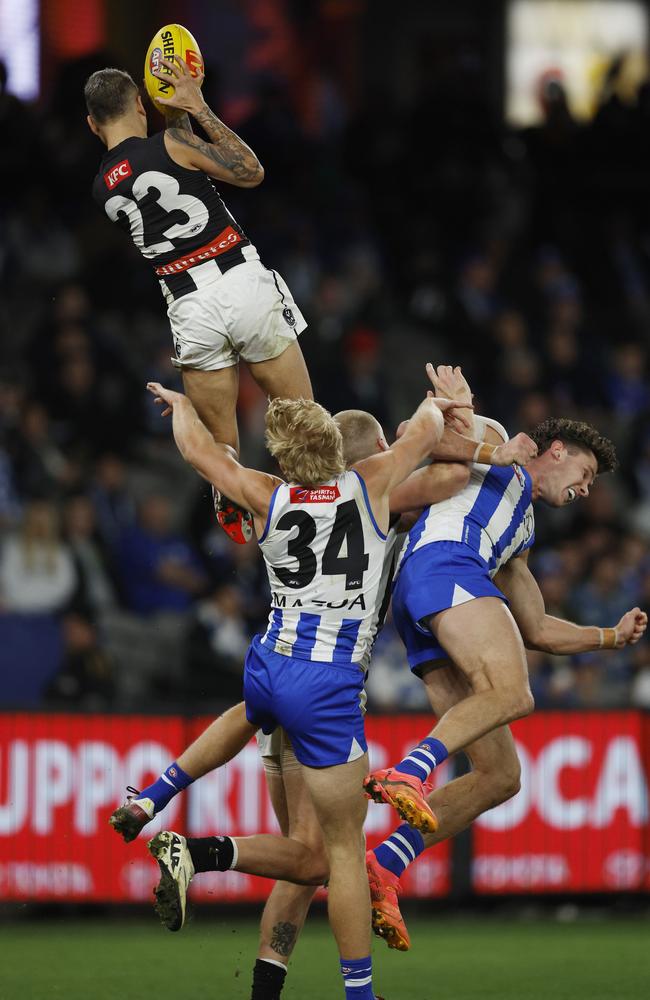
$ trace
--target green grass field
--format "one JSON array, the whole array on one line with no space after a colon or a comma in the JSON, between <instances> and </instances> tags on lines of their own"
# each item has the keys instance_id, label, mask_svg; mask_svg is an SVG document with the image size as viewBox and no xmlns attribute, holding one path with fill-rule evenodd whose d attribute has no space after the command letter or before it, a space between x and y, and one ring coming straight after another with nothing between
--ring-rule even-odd
<instances>
[{"instance_id":1,"label":"green grass field","mask_svg":"<svg viewBox=\"0 0 650 1000\"><path fill-rule=\"evenodd\" d=\"M380 941L374 948L376 988L389 1000L580 1000L646 1000L650 995L650 928L646 920L593 920L562 924L544 921L518 922L486 919L412 919L413 950L405 955L389 952ZM218 919L203 911L179 935L170 935L151 920L102 921L91 918L83 922L66 920L0 924L0 1000L249 1000L257 931L254 921ZM342 1000L342 989L333 941L324 920L313 919L306 929L290 969L282 1000Z\"/></svg>"}]
</instances>

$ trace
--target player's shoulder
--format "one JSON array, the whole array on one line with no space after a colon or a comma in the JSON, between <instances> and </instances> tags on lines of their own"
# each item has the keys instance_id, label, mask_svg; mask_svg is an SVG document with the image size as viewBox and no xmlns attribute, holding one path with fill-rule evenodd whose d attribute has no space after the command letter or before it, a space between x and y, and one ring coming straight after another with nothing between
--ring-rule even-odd
<instances>
[{"instance_id":1,"label":"player's shoulder","mask_svg":"<svg viewBox=\"0 0 650 1000\"><path fill-rule=\"evenodd\" d=\"M478 439L487 443L499 445L509 440L509 434L503 425L498 421L493 418L482 415L475 414L474 418L475 424L475 432Z\"/></svg>"}]
</instances>

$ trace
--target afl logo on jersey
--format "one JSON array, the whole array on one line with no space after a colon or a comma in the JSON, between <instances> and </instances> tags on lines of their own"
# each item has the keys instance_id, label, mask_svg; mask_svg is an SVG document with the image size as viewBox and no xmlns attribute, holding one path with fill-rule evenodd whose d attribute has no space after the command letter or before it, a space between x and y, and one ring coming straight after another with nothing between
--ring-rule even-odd
<instances>
[{"instance_id":1,"label":"afl logo on jersey","mask_svg":"<svg viewBox=\"0 0 650 1000\"><path fill-rule=\"evenodd\" d=\"M132 175L132 169L128 159L126 159L117 164L104 174L104 180L109 190L111 190L123 180Z\"/></svg>"}]
</instances>

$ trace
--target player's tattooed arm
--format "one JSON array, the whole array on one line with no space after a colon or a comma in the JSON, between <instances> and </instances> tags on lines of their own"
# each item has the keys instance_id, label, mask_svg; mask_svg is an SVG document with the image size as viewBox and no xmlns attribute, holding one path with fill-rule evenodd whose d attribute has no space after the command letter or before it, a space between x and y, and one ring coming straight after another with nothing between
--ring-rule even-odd
<instances>
[{"instance_id":1,"label":"player's tattooed arm","mask_svg":"<svg viewBox=\"0 0 650 1000\"><path fill-rule=\"evenodd\" d=\"M170 73L173 78L174 92L170 98L157 98L157 102L167 117L176 113L189 113L203 128L210 141L206 142L195 135L182 124L181 128L173 120L165 135L187 149L183 150L167 148L171 156L183 165L203 170L210 175L238 186L249 187L256 186L263 180L264 171L255 153L229 128L214 113L204 101L200 88L203 77L194 78L184 60L178 56L172 61L163 59L161 68L153 75L168 80Z\"/></svg>"},{"instance_id":2,"label":"player's tattooed arm","mask_svg":"<svg viewBox=\"0 0 650 1000\"><path fill-rule=\"evenodd\" d=\"M192 163L219 178L241 186L253 186L260 183L263 178L263 169L257 158L250 148L206 106L192 115L196 121L203 127L210 139L209 143L187 130L180 130L176 127L169 128L168 132L173 139L191 148L201 155L202 160L194 159ZM202 158L212 162L206 165Z\"/></svg>"},{"instance_id":3,"label":"player's tattooed arm","mask_svg":"<svg viewBox=\"0 0 650 1000\"><path fill-rule=\"evenodd\" d=\"M273 926L270 946L275 952L285 957L289 956L294 946L298 930L297 925L289 922L279 922Z\"/></svg>"},{"instance_id":4,"label":"player's tattooed arm","mask_svg":"<svg viewBox=\"0 0 650 1000\"><path fill-rule=\"evenodd\" d=\"M169 109L166 115L166 129L170 132L177 132L188 133L193 136L193 130L189 114L185 111L178 109Z\"/></svg>"}]
</instances>

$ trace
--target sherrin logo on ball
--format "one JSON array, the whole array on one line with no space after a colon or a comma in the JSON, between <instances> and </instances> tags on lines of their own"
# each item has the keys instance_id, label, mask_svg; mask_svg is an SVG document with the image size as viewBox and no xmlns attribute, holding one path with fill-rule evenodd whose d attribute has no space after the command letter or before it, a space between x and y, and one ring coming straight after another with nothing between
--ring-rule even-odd
<instances>
[{"instance_id":1,"label":"sherrin logo on ball","mask_svg":"<svg viewBox=\"0 0 650 1000\"><path fill-rule=\"evenodd\" d=\"M144 78L146 90L155 104L160 97L168 98L174 95L174 87L170 71L162 63L163 58L169 60L178 55L186 62L192 76L197 77L204 72L204 62L197 41L188 29L179 24L170 24L161 28L156 34L149 45L144 66ZM170 77L169 81L160 79L153 74L159 72ZM164 110L164 105L156 104L160 110Z\"/></svg>"}]
</instances>

